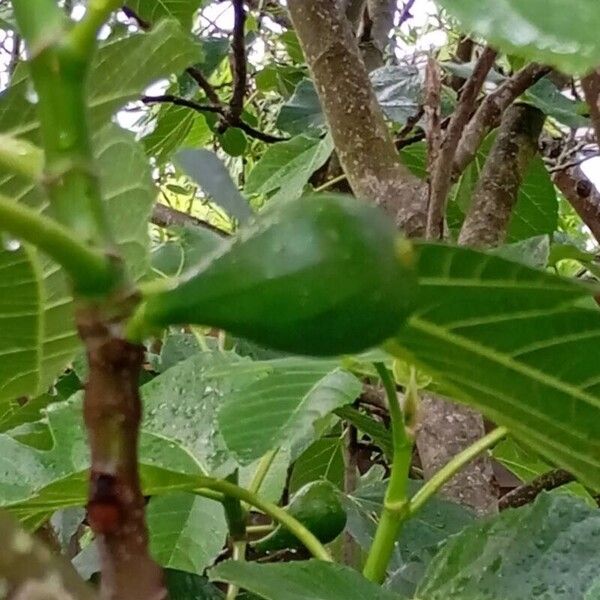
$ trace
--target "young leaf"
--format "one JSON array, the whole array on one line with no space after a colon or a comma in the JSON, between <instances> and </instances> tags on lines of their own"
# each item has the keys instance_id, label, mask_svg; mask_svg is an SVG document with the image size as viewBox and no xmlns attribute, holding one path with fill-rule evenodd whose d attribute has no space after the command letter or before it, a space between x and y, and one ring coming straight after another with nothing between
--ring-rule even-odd
<instances>
[{"instance_id":1,"label":"young leaf","mask_svg":"<svg viewBox=\"0 0 600 600\"><path fill-rule=\"evenodd\" d=\"M600 384L594 352L600 336L600 312L574 306L591 292L584 286L492 256L465 249L424 244L420 246L419 270L420 274L419 311L398 333L396 352L432 371L444 390L452 397L478 408L498 424L504 425L547 458L575 474L584 482L600 489Z\"/></svg>"},{"instance_id":2,"label":"young leaf","mask_svg":"<svg viewBox=\"0 0 600 600\"><path fill-rule=\"evenodd\" d=\"M524 598L543 598L549 600L585 600L587 592L597 583L600 560L597 550L600 533L600 513L576 498L554 494L541 494L533 505L506 511L496 518L473 524L448 540L429 566L416 595L423 600L520 600Z\"/></svg>"},{"instance_id":3,"label":"young leaf","mask_svg":"<svg viewBox=\"0 0 600 600\"><path fill-rule=\"evenodd\" d=\"M308 561L273 564L263 564L229 561L221 563L209 572L211 580L233 583L267 600L298 600L302 598L313 600L401 600L401 596L383 589L377 585L363 578L357 571L341 565L312 560Z\"/></svg>"},{"instance_id":4,"label":"young leaf","mask_svg":"<svg viewBox=\"0 0 600 600\"><path fill-rule=\"evenodd\" d=\"M465 31L477 33L499 49L545 64L550 64L566 72L580 75L600 64L600 45L597 34L600 27L600 15L596 0L572 0L566 5L563 0L504 0L500 2L493 0L437 0L449 13L458 19Z\"/></svg>"}]
</instances>

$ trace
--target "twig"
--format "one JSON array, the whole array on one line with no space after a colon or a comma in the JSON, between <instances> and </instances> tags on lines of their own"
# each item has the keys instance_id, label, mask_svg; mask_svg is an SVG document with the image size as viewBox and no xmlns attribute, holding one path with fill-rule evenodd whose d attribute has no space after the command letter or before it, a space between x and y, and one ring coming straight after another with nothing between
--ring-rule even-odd
<instances>
[{"instance_id":1,"label":"twig","mask_svg":"<svg viewBox=\"0 0 600 600\"><path fill-rule=\"evenodd\" d=\"M236 121L240 118L243 108L247 79L246 49L244 40L246 15L243 3L243 0L233 0L234 18L233 36L231 45L232 51L231 61L233 73L233 93L229 105L229 121Z\"/></svg>"},{"instance_id":2,"label":"twig","mask_svg":"<svg viewBox=\"0 0 600 600\"><path fill-rule=\"evenodd\" d=\"M400 12L399 19L398 28L412 17L411 10L416 0L407 0Z\"/></svg>"},{"instance_id":3,"label":"twig","mask_svg":"<svg viewBox=\"0 0 600 600\"><path fill-rule=\"evenodd\" d=\"M231 120L227 110L222 106L209 105L203 104L177 96L169 94L154 96L142 96L141 101L146 104L161 103L168 103L189 108L201 113L208 112L222 115L226 120L228 125L236 127L240 129L250 136L266 143L275 143L289 139L265 133L255 129L239 118L236 120Z\"/></svg>"},{"instance_id":4,"label":"twig","mask_svg":"<svg viewBox=\"0 0 600 600\"><path fill-rule=\"evenodd\" d=\"M219 106L221 105L221 101L215 89L206 78L198 67L189 67L186 71L196 82L200 88L204 91L207 97L214 105Z\"/></svg>"},{"instance_id":5,"label":"twig","mask_svg":"<svg viewBox=\"0 0 600 600\"><path fill-rule=\"evenodd\" d=\"M464 128L475 109L477 97L481 90L486 78L496 59L497 52L489 47L485 47L471 75L465 84L458 104L452 116L439 152L431 178L426 235L429 239L440 239L443 232L443 222L447 197L451 184L452 166L458 143Z\"/></svg>"},{"instance_id":6,"label":"twig","mask_svg":"<svg viewBox=\"0 0 600 600\"><path fill-rule=\"evenodd\" d=\"M582 79L581 83L585 98L590 110L591 120L595 131L597 143L600 144L600 71L596 70L591 73Z\"/></svg>"},{"instance_id":7,"label":"twig","mask_svg":"<svg viewBox=\"0 0 600 600\"><path fill-rule=\"evenodd\" d=\"M127 17L135 21L139 28L144 31L147 31L151 29L151 24L143 19L133 10L127 6L123 6L121 10Z\"/></svg>"},{"instance_id":8,"label":"twig","mask_svg":"<svg viewBox=\"0 0 600 600\"><path fill-rule=\"evenodd\" d=\"M198 227L209 230L223 237L229 236L229 234L208 222L187 213L180 211L161 203L157 203L154 205L151 219L152 223L160 227L187 226Z\"/></svg>"},{"instance_id":9,"label":"twig","mask_svg":"<svg viewBox=\"0 0 600 600\"><path fill-rule=\"evenodd\" d=\"M431 56L429 56L426 69L424 111L427 123L426 130L426 135L428 151L427 155L429 172L432 172L440 150L441 138L441 119L440 114L441 92L441 74L439 64L435 58Z\"/></svg>"},{"instance_id":10,"label":"twig","mask_svg":"<svg viewBox=\"0 0 600 600\"><path fill-rule=\"evenodd\" d=\"M500 498L498 505L500 510L504 510L508 508L514 508L528 504L534 501L537 496L544 491L550 491L575 480L575 477L567 471L561 469L557 469L543 474L530 482L514 489Z\"/></svg>"},{"instance_id":11,"label":"twig","mask_svg":"<svg viewBox=\"0 0 600 600\"><path fill-rule=\"evenodd\" d=\"M534 84L550 72L550 68L535 63L531 63L519 71L485 98L466 127L460 139L452 167L452 177L455 181L473 159L479 147L488 133L498 125L502 114L510 104Z\"/></svg>"}]
</instances>

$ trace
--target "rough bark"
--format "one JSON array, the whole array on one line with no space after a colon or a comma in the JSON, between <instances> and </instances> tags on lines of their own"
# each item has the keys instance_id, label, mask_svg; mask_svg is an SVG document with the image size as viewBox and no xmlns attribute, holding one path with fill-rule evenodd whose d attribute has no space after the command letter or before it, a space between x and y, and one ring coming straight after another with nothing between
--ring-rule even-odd
<instances>
[{"instance_id":1,"label":"rough bark","mask_svg":"<svg viewBox=\"0 0 600 600\"><path fill-rule=\"evenodd\" d=\"M418 425L416 433L416 442L423 469L425 480L429 478L443 467L456 455L485 435L483 419L480 414L465 406L452 403L438 396L426 394L422 396L418 414ZM497 496L493 481L493 473L490 459L484 455L470 463L456 475L444 486L442 493L447 497L473 509L479 515L489 514L497 511Z\"/></svg>"},{"instance_id":2,"label":"rough bark","mask_svg":"<svg viewBox=\"0 0 600 600\"><path fill-rule=\"evenodd\" d=\"M600 192L584 173L580 166L576 166L569 169L556 172L553 177L554 183L573 207L580 217L590 230L600 244Z\"/></svg>"},{"instance_id":3,"label":"rough bark","mask_svg":"<svg viewBox=\"0 0 600 600\"><path fill-rule=\"evenodd\" d=\"M89 368L84 400L84 416L91 452L91 466L88 505L88 521L95 534L99 547L102 566L102 597L106 600L164 600L167 596L161 570L149 555L148 538L144 514L144 500L139 482L137 454L139 424L141 419L141 403L138 390L139 376L144 354L142 347L130 344L118 335L119 320L112 322L93 310L80 310L77 319L80 335L86 346Z\"/></svg>"},{"instance_id":4,"label":"rough bark","mask_svg":"<svg viewBox=\"0 0 600 600\"><path fill-rule=\"evenodd\" d=\"M350 24L341 12L339 3L323 0L289 0L288 5L289 11L308 63L324 110L342 167L356 196L381 206L409 236L422 236L425 230L424 195L423 184L400 163L391 137L369 81L368 74Z\"/></svg>"},{"instance_id":5,"label":"rough bark","mask_svg":"<svg viewBox=\"0 0 600 600\"><path fill-rule=\"evenodd\" d=\"M576 480L573 475L561 469L557 469L543 474L532 481L528 483L516 488L502 497L499 502L500 511L509 508L514 508L528 504L534 501L536 497L544 491L549 491Z\"/></svg>"},{"instance_id":6,"label":"rough bark","mask_svg":"<svg viewBox=\"0 0 600 600\"><path fill-rule=\"evenodd\" d=\"M24 530L8 514L0 513L0 567L1 597L16 600L94 600L96 596L92 589L81 579L69 562L54 553L38 540Z\"/></svg>"},{"instance_id":7,"label":"rough bark","mask_svg":"<svg viewBox=\"0 0 600 600\"><path fill-rule=\"evenodd\" d=\"M537 150L539 136L544 122L544 114L538 109L530 105L517 104L512 106L505 112L496 139L488 156L472 197L472 204L463 224L459 238L459 243L466 246L487 248L497 246L504 241L509 222L525 172Z\"/></svg>"}]
</instances>

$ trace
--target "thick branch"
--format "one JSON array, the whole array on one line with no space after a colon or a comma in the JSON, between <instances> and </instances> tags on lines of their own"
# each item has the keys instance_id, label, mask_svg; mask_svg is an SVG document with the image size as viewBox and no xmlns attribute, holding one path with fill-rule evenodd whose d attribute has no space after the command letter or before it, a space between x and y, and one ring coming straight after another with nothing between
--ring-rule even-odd
<instances>
[{"instance_id":1,"label":"thick branch","mask_svg":"<svg viewBox=\"0 0 600 600\"><path fill-rule=\"evenodd\" d=\"M114 334L115 326L91 309L78 311L77 320L80 335L86 345L89 367L89 377L86 385L84 401L84 416L91 452L90 487L88 501L88 521L97 538L102 564L102 595L105 600L161 600L167 597L161 570L150 556L148 549L148 536L144 518L144 501L139 482L137 452L141 405L138 388L138 381L143 358L143 348L129 343Z\"/></svg>"},{"instance_id":2,"label":"thick branch","mask_svg":"<svg viewBox=\"0 0 600 600\"><path fill-rule=\"evenodd\" d=\"M538 140L545 118L540 110L530 105L517 104L510 107L504 114L499 132L487 158L472 198L472 204L463 224L459 238L459 243L466 246L487 248L497 246L503 242L523 178L530 162L537 152Z\"/></svg>"},{"instance_id":3,"label":"thick branch","mask_svg":"<svg viewBox=\"0 0 600 600\"><path fill-rule=\"evenodd\" d=\"M0 579L2 583L2 598L10 598L14 600L31 600L41 598L45 600L94 600L96 596L91 588L84 583L67 560L54 554L38 540L25 531L8 514L0 513L0 538L3 542L0 546Z\"/></svg>"},{"instance_id":4,"label":"thick branch","mask_svg":"<svg viewBox=\"0 0 600 600\"><path fill-rule=\"evenodd\" d=\"M550 72L550 68L535 63L531 63L511 77L485 98L464 130L454 157L454 162L452 166L452 175L455 181L473 159L477 151L487 134L499 124L502 114L514 101L530 87Z\"/></svg>"},{"instance_id":5,"label":"thick branch","mask_svg":"<svg viewBox=\"0 0 600 600\"><path fill-rule=\"evenodd\" d=\"M464 128L475 109L477 99L487 76L495 61L497 52L487 46L483 51L477 63L471 76L465 84L458 104L452 116L440 149L431 178L427 223L427 238L440 239L443 233L443 222L445 214L446 201L452 182L452 165L458 143Z\"/></svg>"},{"instance_id":6,"label":"thick branch","mask_svg":"<svg viewBox=\"0 0 600 600\"><path fill-rule=\"evenodd\" d=\"M597 241L600 243L600 193L593 183L589 179L579 165L569 169L559 171L554 174L553 179L554 183L573 207L580 217L590 230Z\"/></svg>"},{"instance_id":7,"label":"thick branch","mask_svg":"<svg viewBox=\"0 0 600 600\"><path fill-rule=\"evenodd\" d=\"M290 0L287 4L308 63L325 113L340 161L355 194L362 199L373 202L385 209L408 235L416 236L424 234L424 201L421 182L399 163L395 148L369 80L367 72L349 22L339 11L338 3L319 0Z\"/></svg>"},{"instance_id":8,"label":"thick branch","mask_svg":"<svg viewBox=\"0 0 600 600\"><path fill-rule=\"evenodd\" d=\"M504 510L508 508L514 508L528 504L534 501L537 496L544 491L550 491L575 480L573 475L561 469L557 469L543 474L532 481L516 488L505 495L499 501L499 509Z\"/></svg>"}]
</instances>

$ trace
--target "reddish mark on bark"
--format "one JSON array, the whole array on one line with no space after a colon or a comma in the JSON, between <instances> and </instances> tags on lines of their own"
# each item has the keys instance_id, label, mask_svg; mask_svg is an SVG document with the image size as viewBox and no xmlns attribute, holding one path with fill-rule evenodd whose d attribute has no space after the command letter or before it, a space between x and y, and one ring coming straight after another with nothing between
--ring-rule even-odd
<instances>
[{"instance_id":1,"label":"reddish mark on bark","mask_svg":"<svg viewBox=\"0 0 600 600\"><path fill-rule=\"evenodd\" d=\"M93 472L91 475L90 486L90 498L87 505L87 519L94 533L104 535L113 533L117 531L121 522L121 510L118 489L118 484L117 479L113 475Z\"/></svg>"}]
</instances>

